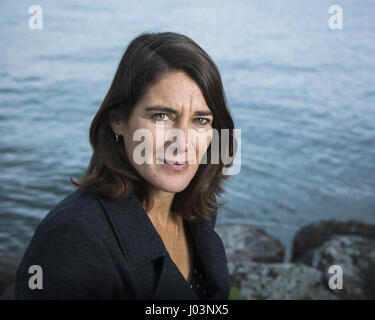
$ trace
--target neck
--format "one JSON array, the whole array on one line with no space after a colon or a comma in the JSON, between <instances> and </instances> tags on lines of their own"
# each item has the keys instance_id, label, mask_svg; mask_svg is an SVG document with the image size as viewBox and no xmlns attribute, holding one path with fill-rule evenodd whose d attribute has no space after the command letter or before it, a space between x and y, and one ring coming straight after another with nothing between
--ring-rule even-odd
<instances>
[{"instance_id":1,"label":"neck","mask_svg":"<svg viewBox=\"0 0 375 320\"><path fill-rule=\"evenodd\" d=\"M163 191L157 190L159 191L152 191L153 208L147 212L151 220L155 222L163 228L167 228L168 224L172 221L176 224L176 216L172 213L171 208L174 196L176 194Z\"/></svg>"}]
</instances>

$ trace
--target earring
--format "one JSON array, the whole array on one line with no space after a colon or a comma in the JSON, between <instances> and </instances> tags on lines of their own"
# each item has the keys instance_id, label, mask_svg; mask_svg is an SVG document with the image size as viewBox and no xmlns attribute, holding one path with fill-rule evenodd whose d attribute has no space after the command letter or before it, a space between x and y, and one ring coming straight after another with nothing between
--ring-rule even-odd
<instances>
[{"instance_id":1,"label":"earring","mask_svg":"<svg viewBox=\"0 0 375 320\"><path fill-rule=\"evenodd\" d=\"M119 141L119 140L117 132L115 132L116 140L117 144Z\"/></svg>"}]
</instances>

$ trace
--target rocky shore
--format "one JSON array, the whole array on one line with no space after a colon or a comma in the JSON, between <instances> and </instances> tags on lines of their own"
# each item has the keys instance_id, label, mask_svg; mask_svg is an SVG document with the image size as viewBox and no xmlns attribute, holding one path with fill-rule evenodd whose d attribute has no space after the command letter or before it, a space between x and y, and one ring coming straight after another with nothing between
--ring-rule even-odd
<instances>
[{"instance_id":1,"label":"rocky shore","mask_svg":"<svg viewBox=\"0 0 375 320\"><path fill-rule=\"evenodd\" d=\"M313 223L304 227L298 231L294 238L292 246L292 256L290 260L284 263L285 249L279 240L273 237L263 230L254 226L238 224L218 224L215 229L222 239L226 250L232 285L243 299L321 299L326 300L349 299L375 299L375 226L355 221L346 221L326 220ZM0 299L12 299L14 294L14 283L17 267L24 252L19 252L11 254L0 256ZM337 287L339 274L329 272L331 266L340 266L342 273L342 288ZM336 281L331 281L334 276Z\"/></svg>"},{"instance_id":2,"label":"rocky shore","mask_svg":"<svg viewBox=\"0 0 375 320\"><path fill-rule=\"evenodd\" d=\"M17 252L10 254L4 255L0 255L0 300L4 300L13 299L14 295L14 283L16 275L16 271L19 264L23 255L24 251L19 251L21 252Z\"/></svg>"},{"instance_id":3,"label":"rocky shore","mask_svg":"<svg viewBox=\"0 0 375 320\"><path fill-rule=\"evenodd\" d=\"M261 229L252 226L229 224L218 225L216 229L223 241L227 252L228 266L231 277L232 285L238 288L240 296L249 299L312 299L327 300L350 299L375 299L375 226L355 221L346 221L326 220L313 223L304 227L298 231L293 240L291 261L284 262L284 249L281 243ZM337 277L341 276L336 272L329 272L331 266L340 266L342 273L342 288L338 287Z\"/></svg>"}]
</instances>

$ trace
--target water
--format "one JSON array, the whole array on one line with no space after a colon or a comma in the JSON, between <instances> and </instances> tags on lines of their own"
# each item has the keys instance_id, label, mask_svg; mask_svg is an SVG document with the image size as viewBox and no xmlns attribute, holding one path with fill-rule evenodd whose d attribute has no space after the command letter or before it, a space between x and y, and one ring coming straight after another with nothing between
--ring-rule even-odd
<instances>
[{"instance_id":1,"label":"water","mask_svg":"<svg viewBox=\"0 0 375 320\"><path fill-rule=\"evenodd\" d=\"M120 1L67 1L61 2L39 1L44 13L44 30L29 30L28 1L8 1L0 2L0 124L0 253L23 249L27 244L40 220L60 201L75 189L69 182L69 176L77 179L84 173L91 155L88 135L89 125L108 89L119 61L129 41L142 31L174 31L188 35L204 48L216 62L221 72L229 105L237 128L242 128L242 168L239 175L231 177L225 186L227 191L221 200L227 203L219 213L218 222L235 222L257 225L281 240L290 253L290 245L296 230L310 222L323 219L354 219L375 224L375 41L375 3L371 1L313 1L205 1L146 1L131 3ZM328 7L333 4L341 5L344 12L344 29L332 31L328 26Z\"/></svg>"}]
</instances>

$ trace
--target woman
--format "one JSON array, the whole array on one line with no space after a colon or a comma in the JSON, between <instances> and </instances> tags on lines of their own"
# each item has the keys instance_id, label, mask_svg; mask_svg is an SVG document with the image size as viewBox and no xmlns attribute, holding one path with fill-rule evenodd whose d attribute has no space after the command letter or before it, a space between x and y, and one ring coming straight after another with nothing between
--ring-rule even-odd
<instances>
[{"instance_id":1,"label":"woman","mask_svg":"<svg viewBox=\"0 0 375 320\"><path fill-rule=\"evenodd\" d=\"M205 51L186 36L170 32L141 34L130 43L121 60L111 86L90 127L90 137L93 153L87 172L79 182L71 182L79 188L63 200L46 216L38 227L27 249L17 272L15 299L228 299L230 282L223 243L214 229L218 204L215 196L223 192L220 185L226 177L223 173L224 164L222 160L212 164L212 158L214 130L228 129L233 139L234 123L227 108L220 75L216 66ZM177 141L171 140L170 133L177 131ZM229 149L233 153L232 139L229 139ZM199 133L190 139L189 133ZM145 133L140 140L139 132Z\"/></svg>"}]
</instances>

